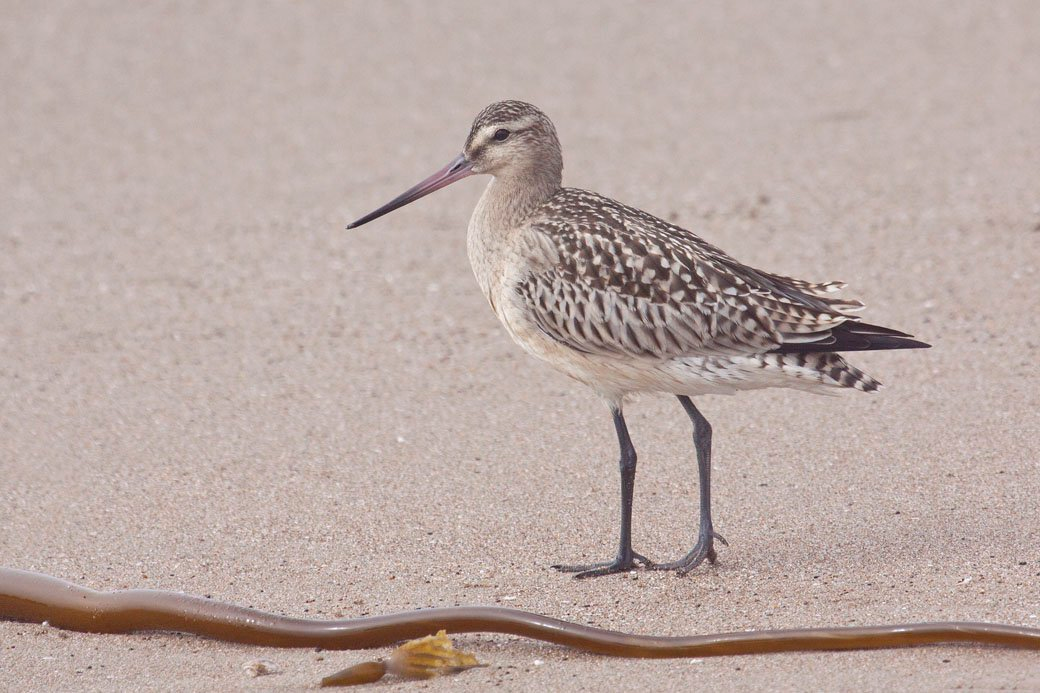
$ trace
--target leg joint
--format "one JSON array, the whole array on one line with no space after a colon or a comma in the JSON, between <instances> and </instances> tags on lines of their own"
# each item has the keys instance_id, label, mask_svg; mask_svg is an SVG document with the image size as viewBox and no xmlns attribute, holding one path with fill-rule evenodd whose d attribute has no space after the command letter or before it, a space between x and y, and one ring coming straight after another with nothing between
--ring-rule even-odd
<instances>
[{"instance_id":1,"label":"leg joint","mask_svg":"<svg viewBox=\"0 0 1040 693\"><path fill-rule=\"evenodd\" d=\"M637 463L637 454L635 448L630 445L621 448L621 452L619 461L619 465L622 470L630 470L635 468Z\"/></svg>"},{"instance_id":2,"label":"leg joint","mask_svg":"<svg viewBox=\"0 0 1040 693\"><path fill-rule=\"evenodd\" d=\"M705 438L710 440L712 435L712 425L702 416L697 417L693 422L694 428L694 438Z\"/></svg>"},{"instance_id":3,"label":"leg joint","mask_svg":"<svg viewBox=\"0 0 1040 693\"><path fill-rule=\"evenodd\" d=\"M693 428L693 438L695 445L710 447L712 435L712 429L711 425L687 396L678 396L679 400L691 421Z\"/></svg>"}]
</instances>

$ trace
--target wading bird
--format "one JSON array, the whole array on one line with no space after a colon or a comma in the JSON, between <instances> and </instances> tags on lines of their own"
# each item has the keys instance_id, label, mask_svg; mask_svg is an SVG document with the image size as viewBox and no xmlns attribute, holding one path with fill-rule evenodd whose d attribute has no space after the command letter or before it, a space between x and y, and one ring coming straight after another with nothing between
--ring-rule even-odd
<instances>
[{"instance_id":1,"label":"wading bird","mask_svg":"<svg viewBox=\"0 0 1040 693\"><path fill-rule=\"evenodd\" d=\"M493 176L468 223L468 254L476 279L501 323L523 349L595 390L609 404L620 447L621 499L620 545L615 559L601 564L553 566L582 578L627 571L639 566L683 574L716 557L714 540L727 543L713 528L710 500L711 426L689 398L697 395L783 386L818 391L841 387L874 392L881 384L845 361L837 352L929 347L905 333L862 322L850 313L863 307L861 302L833 297L843 283L811 283L748 267L684 228L592 192L562 187L562 152L554 125L538 108L520 101L502 101L486 107L474 120L462 153L441 170L348 227L352 229L474 173ZM636 456L623 415L625 396L638 391L675 394L691 420L699 474L700 511L698 539L691 551L677 561L656 564L632 549L631 522Z\"/></svg>"}]
</instances>

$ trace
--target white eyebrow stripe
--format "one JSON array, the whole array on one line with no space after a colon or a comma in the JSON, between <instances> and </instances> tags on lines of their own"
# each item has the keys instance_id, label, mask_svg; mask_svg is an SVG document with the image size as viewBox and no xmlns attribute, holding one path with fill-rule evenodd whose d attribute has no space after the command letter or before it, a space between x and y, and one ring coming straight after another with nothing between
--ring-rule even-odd
<instances>
[{"instance_id":1,"label":"white eyebrow stripe","mask_svg":"<svg viewBox=\"0 0 1040 693\"><path fill-rule=\"evenodd\" d=\"M500 129L507 129L513 132L527 128L535 124L536 120L533 116L526 116L511 121L495 123L491 123L482 127L479 134L485 139L489 138Z\"/></svg>"}]
</instances>

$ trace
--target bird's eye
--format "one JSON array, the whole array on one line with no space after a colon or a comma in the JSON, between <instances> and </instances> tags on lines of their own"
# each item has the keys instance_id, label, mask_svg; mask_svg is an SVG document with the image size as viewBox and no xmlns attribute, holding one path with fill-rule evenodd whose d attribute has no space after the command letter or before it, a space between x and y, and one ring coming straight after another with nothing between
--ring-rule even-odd
<instances>
[{"instance_id":1,"label":"bird's eye","mask_svg":"<svg viewBox=\"0 0 1040 693\"><path fill-rule=\"evenodd\" d=\"M510 135L510 131L506 129L499 129L494 133L493 138L497 141L503 141L507 139Z\"/></svg>"}]
</instances>

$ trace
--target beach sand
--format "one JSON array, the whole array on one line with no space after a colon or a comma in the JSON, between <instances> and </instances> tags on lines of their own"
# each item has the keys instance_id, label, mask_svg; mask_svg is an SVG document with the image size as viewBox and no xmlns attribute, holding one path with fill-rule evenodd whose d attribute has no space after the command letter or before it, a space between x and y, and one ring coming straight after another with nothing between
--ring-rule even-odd
<instances>
[{"instance_id":1,"label":"beach sand","mask_svg":"<svg viewBox=\"0 0 1040 693\"><path fill-rule=\"evenodd\" d=\"M708 6L491 3L135 3L8 3L0 17L0 549L0 565L47 572L98 589L146 587L185 591L296 616L331 618L455 604L500 604L625 631L676 635L752 629L977 619L1040 627L1040 290L1040 3L743 3ZM869 320L913 333L935 348L849 358L888 385L880 394L829 398L779 390L698 401L715 430L715 528L729 539L718 561L687 576L640 573L579 582L549 569L554 562L607 559L615 550L618 513L616 447L609 411L591 392L522 354L501 329L472 278L465 254L465 226L484 183L470 179L354 232L343 227L452 159L480 108L503 97L535 102L555 121L564 147L566 184L599 191L687 227L750 265L815 280L846 280ZM1038 655L971 646L646 662L609 659L505 636L477 635L456 640L491 666L422 685L429 690L772 689L913 690L1040 687ZM0 622L0 689L106 690L306 688L336 669L386 653L256 649L173 634L110 636L67 633L39 625ZM696 474L688 421L673 398L644 396L625 410L640 457L634 520L635 549L657 559L687 552L696 532ZM259 657L277 662L283 673L252 680L241 667Z\"/></svg>"}]
</instances>

